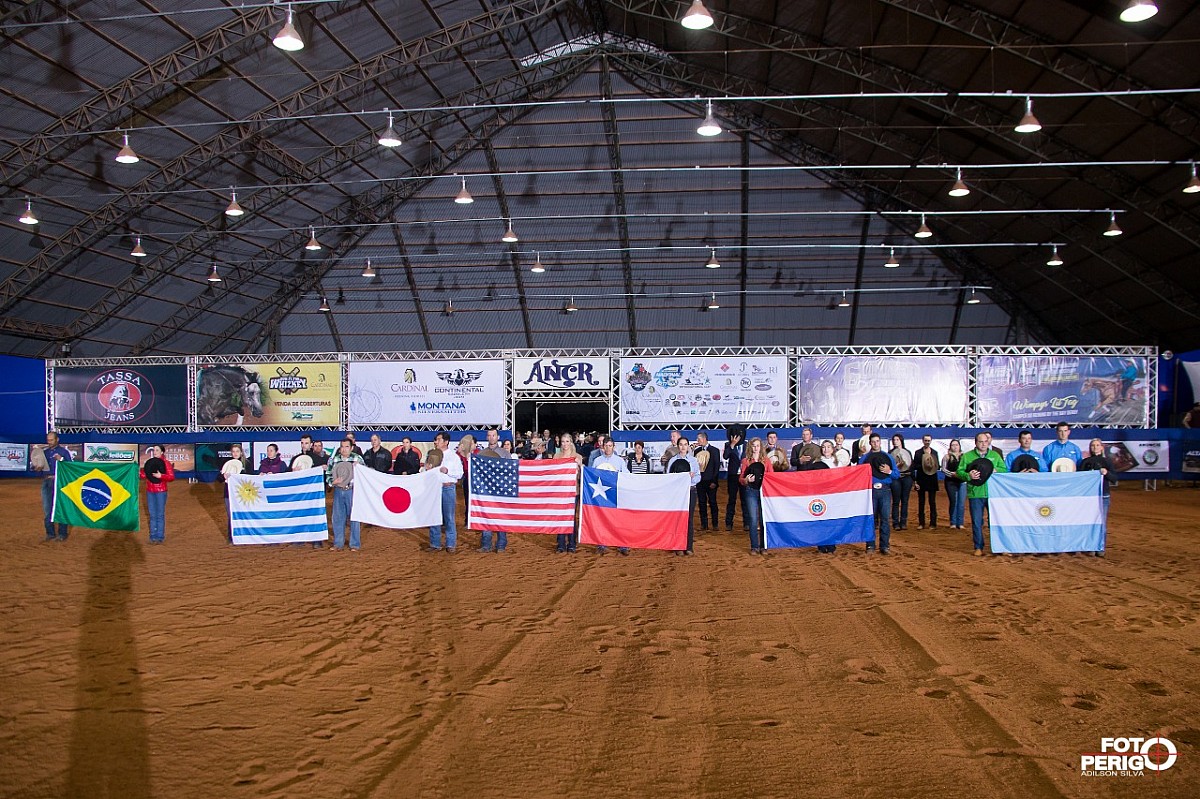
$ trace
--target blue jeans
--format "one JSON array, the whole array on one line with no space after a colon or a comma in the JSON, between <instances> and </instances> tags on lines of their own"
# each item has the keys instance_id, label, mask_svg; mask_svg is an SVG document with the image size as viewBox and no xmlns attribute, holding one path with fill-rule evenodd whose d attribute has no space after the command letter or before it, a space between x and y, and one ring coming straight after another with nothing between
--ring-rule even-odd
<instances>
[{"instance_id":1,"label":"blue jeans","mask_svg":"<svg viewBox=\"0 0 1200 799\"><path fill-rule=\"evenodd\" d=\"M146 497L147 509L149 517L149 541L163 541L165 536L165 512L167 497L167 492L154 492L146 491Z\"/></svg>"},{"instance_id":2,"label":"blue jeans","mask_svg":"<svg viewBox=\"0 0 1200 799\"><path fill-rule=\"evenodd\" d=\"M42 478L42 501L44 516L45 536L47 540L56 538L55 527L52 519L56 480L52 478ZM66 540L68 536L68 525L59 523L57 527L57 537L62 540Z\"/></svg>"},{"instance_id":3,"label":"blue jeans","mask_svg":"<svg viewBox=\"0 0 1200 799\"><path fill-rule=\"evenodd\" d=\"M749 488L742 488L742 502L750 544L750 548L755 550L763 548L765 540L764 535L765 531L762 523L761 500L760 491Z\"/></svg>"},{"instance_id":4,"label":"blue jeans","mask_svg":"<svg viewBox=\"0 0 1200 799\"><path fill-rule=\"evenodd\" d=\"M507 544L507 533L502 531L496 531L495 551L500 552L505 551ZM492 531L482 531L481 536L481 550L489 550L492 548Z\"/></svg>"},{"instance_id":5,"label":"blue jeans","mask_svg":"<svg viewBox=\"0 0 1200 799\"><path fill-rule=\"evenodd\" d=\"M966 500L966 493L967 485L964 481L959 483L956 489L951 483L947 482L946 487L949 503L949 522L951 526L962 527L964 523L964 516Z\"/></svg>"},{"instance_id":6,"label":"blue jeans","mask_svg":"<svg viewBox=\"0 0 1200 799\"><path fill-rule=\"evenodd\" d=\"M986 497L983 498L972 498L968 499L972 523L973 541L974 548L978 550L982 550L984 545L983 532L983 520L988 501Z\"/></svg>"},{"instance_id":7,"label":"blue jeans","mask_svg":"<svg viewBox=\"0 0 1200 799\"><path fill-rule=\"evenodd\" d=\"M913 480L912 476L905 476L893 479L891 484L892 494L892 526L897 529L902 529L907 526L908 506Z\"/></svg>"},{"instance_id":8,"label":"blue jeans","mask_svg":"<svg viewBox=\"0 0 1200 799\"><path fill-rule=\"evenodd\" d=\"M892 489L890 484L885 484L878 488L873 488L873 508L875 520L879 529L879 550L890 550L890 528L889 523L892 498ZM872 550L875 546L875 541L867 542L867 548Z\"/></svg>"},{"instance_id":9,"label":"blue jeans","mask_svg":"<svg viewBox=\"0 0 1200 799\"><path fill-rule=\"evenodd\" d=\"M442 534L445 530L445 548L453 550L456 546L456 522L455 517L456 489L454 483L442 485L441 501L443 520L443 525L430 526L430 536L429 540L431 549L442 549Z\"/></svg>"},{"instance_id":10,"label":"blue jeans","mask_svg":"<svg viewBox=\"0 0 1200 799\"><path fill-rule=\"evenodd\" d=\"M349 521L353 498L353 488L345 489L338 487L334 487L334 497L332 513L332 520L335 549L342 549L344 542L346 525L348 520L350 529L349 540L349 546L353 549L361 548L360 538L361 526L359 521Z\"/></svg>"}]
</instances>

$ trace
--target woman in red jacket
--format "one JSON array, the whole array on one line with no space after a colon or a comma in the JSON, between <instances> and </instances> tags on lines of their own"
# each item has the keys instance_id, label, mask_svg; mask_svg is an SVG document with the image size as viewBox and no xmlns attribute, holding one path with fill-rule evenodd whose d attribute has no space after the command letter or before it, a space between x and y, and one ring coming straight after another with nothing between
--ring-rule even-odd
<instances>
[{"instance_id":1,"label":"woman in red jacket","mask_svg":"<svg viewBox=\"0 0 1200 799\"><path fill-rule=\"evenodd\" d=\"M164 447L160 445L153 445L148 450L150 457L142 467L141 475L147 482L147 506L149 517L149 543L154 544L163 543L165 534L165 511L167 496L167 484L175 479L173 464L164 458Z\"/></svg>"}]
</instances>

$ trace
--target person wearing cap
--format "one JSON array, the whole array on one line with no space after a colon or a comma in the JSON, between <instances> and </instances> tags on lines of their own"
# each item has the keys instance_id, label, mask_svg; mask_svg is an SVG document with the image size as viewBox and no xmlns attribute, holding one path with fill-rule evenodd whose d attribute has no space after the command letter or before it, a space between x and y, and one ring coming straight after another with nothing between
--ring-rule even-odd
<instances>
[{"instance_id":1,"label":"person wearing cap","mask_svg":"<svg viewBox=\"0 0 1200 799\"><path fill-rule=\"evenodd\" d=\"M871 466L872 482L872 502L875 521L878 527L879 539L878 544L880 555L890 555L890 520L892 497L892 483L899 478L899 471L891 455L882 450L882 440L878 433L871 432L868 436L869 450L859 458L859 464ZM871 541L866 544L865 549L869 552L877 549L873 534ZM869 425L864 425L864 429L869 429Z\"/></svg>"},{"instance_id":2,"label":"person wearing cap","mask_svg":"<svg viewBox=\"0 0 1200 799\"><path fill-rule=\"evenodd\" d=\"M1022 430L1018 436L1019 447L1008 454L1005 460L1006 468L1010 473L1033 472L1045 472L1049 470L1045 461L1040 454L1032 450L1032 432L1028 430Z\"/></svg>"},{"instance_id":3,"label":"person wearing cap","mask_svg":"<svg viewBox=\"0 0 1200 799\"><path fill-rule=\"evenodd\" d=\"M1003 459L990 447L989 436L986 432L978 432L975 438L975 449L965 454L960 460L958 471L959 478L967 482L967 498L971 516L974 548L974 556L983 555L983 517L987 506L988 492L986 481L995 473L1004 473L1008 471Z\"/></svg>"},{"instance_id":4,"label":"person wearing cap","mask_svg":"<svg viewBox=\"0 0 1200 799\"><path fill-rule=\"evenodd\" d=\"M149 457L141 469L141 477L147 481L147 507L149 519L149 544L162 544L165 538L165 510L167 498L167 484L175 479L173 464L165 458L163 445L152 445L148 450Z\"/></svg>"},{"instance_id":5,"label":"person wearing cap","mask_svg":"<svg viewBox=\"0 0 1200 799\"><path fill-rule=\"evenodd\" d=\"M676 453L666 464L666 473L685 472L689 473L690 482L687 537L687 548L677 554L692 555L694 542L694 517L697 500L697 492L696 487L699 483L701 471L698 462L692 454L689 440L680 434L674 443Z\"/></svg>"},{"instance_id":6,"label":"person wearing cap","mask_svg":"<svg viewBox=\"0 0 1200 799\"><path fill-rule=\"evenodd\" d=\"M352 552L359 551L361 544L361 523L350 518L353 500L354 469L358 466L366 467L363 456L353 450L354 442L349 436L342 440L338 453L334 455L327 467L327 480L334 492L334 498L332 515L333 537L332 551L342 551L344 544L346 523L349 522L349 547Z\"/></svg>"},{"instance_id":7,"label":"person wearing cap","mask_svg":"<svg viewBox=\"0 0 1200 799\"><path fill-rule=\"evenodd\" d=\"M1044 463L1048 465L1049 469L1054 470L1056 461L1062 458L1067 458L1077 467L1083 456L1078 446L1069 441L1070 426L1066 421L1061 421L1056 426L1056 440L1043 447L1042 456Z\"/></svg>"}]
</instances>

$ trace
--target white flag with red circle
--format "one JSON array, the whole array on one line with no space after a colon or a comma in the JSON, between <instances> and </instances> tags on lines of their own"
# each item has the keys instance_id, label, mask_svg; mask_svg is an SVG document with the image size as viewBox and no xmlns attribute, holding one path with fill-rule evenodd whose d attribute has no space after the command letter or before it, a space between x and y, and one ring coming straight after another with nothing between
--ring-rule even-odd
<instances>
[{"instance_id":1,"label":"white flag with red circle","mask_svg":"<svg viewBox=\"0 0 1200 799\"><path fill-rule=\"evenodd\" d=\"M377 471L361 465L354 470L354 492L351 513L352 520L394 529L407 529L442 525L441 493L441 473L435 470L409 475L394 475Z\"/></svg>"}]
</instances>

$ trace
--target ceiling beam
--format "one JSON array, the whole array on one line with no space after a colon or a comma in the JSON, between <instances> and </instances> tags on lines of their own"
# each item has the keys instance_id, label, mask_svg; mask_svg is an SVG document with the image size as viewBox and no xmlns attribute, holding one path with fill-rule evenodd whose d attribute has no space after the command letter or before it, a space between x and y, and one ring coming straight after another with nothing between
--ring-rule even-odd
<instances>
[{"instance_id":1,"label":"ceiling beam","mask_svg":"<svg viewBox=\"0 0 1200 799\"><path fill-rule=\"evenodd\" d=\"M630 239L627 216L627 208L621 152L620 134L616 119L615 104L606 101L601 107L609 163L612 168L611 176L620 245L628 329L630 347L637 347L637 329L630 248ZM601 71L601 96L608 101L612 99L611 69L607 56L600 59Z\"/></svg>"},{"instance_id":2,"label":"ceiling beam","mask_svg":"<svg viewBox=\"0 0 1200 799\"><path fill-rule=\"evenodd\" d=\"M528 304L526 298L520 259L516 247L509 243L509 259L513 270L514 282L522 317L526 344L526 348L534 349L534 341ZM499 175L500 167L495 151L490 140L484 140L483 148L492 177L496 198L502 215L507 221L512 219L502 179Z\"/></svg>"}]
</instances>

